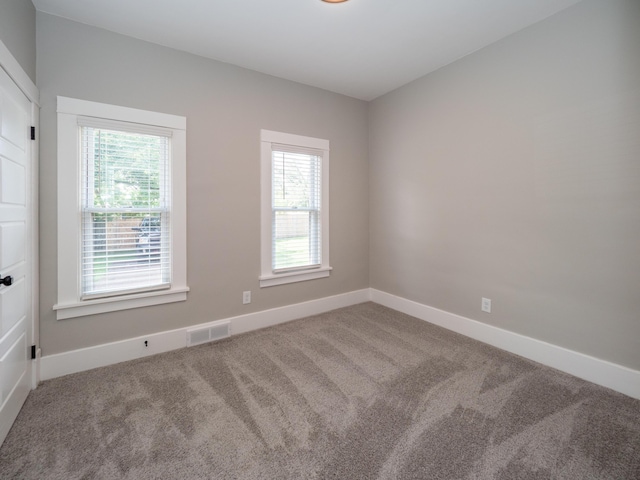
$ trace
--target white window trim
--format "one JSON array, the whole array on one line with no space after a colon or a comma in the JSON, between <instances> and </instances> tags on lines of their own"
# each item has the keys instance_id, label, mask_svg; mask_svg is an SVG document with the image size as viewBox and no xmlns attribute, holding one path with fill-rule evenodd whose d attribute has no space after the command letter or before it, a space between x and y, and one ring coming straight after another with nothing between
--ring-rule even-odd
<instances>
[{"instance_id":1,"label":"white window trim","mask_svg":"<svg viewBox=\"0 0 640 480\"><path fill-rule=\"evenodd\" d=\"M328 140L266 130L261 130L261 274L259 278L261 288L328 277L332 268L329 261L329 160L330 144ZM272 170L272 144L278 144L323 151L322 161L321 222L322 262L319 267L274 273L272 267Z\"/></svg>"},{"instance_id":2,"label":"white window trim","mask_svg":"<svg viewBox=\"0 0 640 480\"><path fill-rule=\"evenodd\" d=\"M187 285L186 256L186 118L184 117L86 101L58 96L57 100L58 126L58 302L54 307L58 320L186 300L189 289ZM78 116L129 122L172 129L171 152L172 198L171 237L172 253L171 258L172 280L170 289L87 300L81 300L80 263L80 207L81 165L79 157L79 133Z\"/></svg>"}]
</instances>

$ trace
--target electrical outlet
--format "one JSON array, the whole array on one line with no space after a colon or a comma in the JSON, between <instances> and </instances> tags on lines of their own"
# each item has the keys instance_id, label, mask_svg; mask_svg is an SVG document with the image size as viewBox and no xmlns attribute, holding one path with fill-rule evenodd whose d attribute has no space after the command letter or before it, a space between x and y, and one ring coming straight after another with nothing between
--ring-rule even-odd
<instances>
[{"instance_id":1,"label":"electrical outlet","mask_svg":"<svg viewBox=\"0 0 640 480\"><path fill-rule=\"evenodd\" d=\"M483 312L490 313L491 313L491 299L485 298L483 296L482 301L481 308Z\"/></svg>"},{"instance_id":2,"label":"electrical outlet","mask_svg":"<svg viewBox=\"0 0 640 480\"><path fill-rule=\"evenodd\" d=\"M251 302L251 291L244 291L243 294L243 304L250 304Z\"/></svg>"}]
</instances>

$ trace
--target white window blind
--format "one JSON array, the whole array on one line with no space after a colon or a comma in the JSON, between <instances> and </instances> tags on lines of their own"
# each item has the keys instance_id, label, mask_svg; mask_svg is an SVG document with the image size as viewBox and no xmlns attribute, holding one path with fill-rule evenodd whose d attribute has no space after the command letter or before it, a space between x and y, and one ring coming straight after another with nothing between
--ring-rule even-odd
<instances>
[{"instance_id":1,"label":"white window blind","mask_svg":"<svg viewBox=\"0 0 640 480\"><path fill-rule=\"evenodd\" d=\"M170 153L171 132L164 129L148 128L122 122L97 121L89 118L79 118L82 169L81 228L81 298L86 299L166 288L171 287L170 182Z\"/></svg>"},{"instance_id":2,"label":"white window blind","mask_svg":"<svg viewBox=\"0 0 640 480\"><path fill-rule=\"evenodd\" d=\"M321 206L322 152L274 145L272 155L272 268L274 273L304 268L305 269L318 267L322 264Z\"/></svg>"}]
</instances>

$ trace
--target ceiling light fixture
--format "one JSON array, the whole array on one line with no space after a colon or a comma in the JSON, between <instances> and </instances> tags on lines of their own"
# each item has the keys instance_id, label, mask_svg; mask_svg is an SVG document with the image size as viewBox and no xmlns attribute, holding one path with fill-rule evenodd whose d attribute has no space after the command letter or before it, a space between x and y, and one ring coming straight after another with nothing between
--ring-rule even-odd
<instances>
[{"instance_id":1,"label":"ceiling light fixture","mask_svg":"<svg viewBox=\"0 0 640 480\"><path fill-rule=\"evenodd\" d=\"M342 3L348 1L346 0L321 0L327 3Z\"/></svg>"}]
</instances>

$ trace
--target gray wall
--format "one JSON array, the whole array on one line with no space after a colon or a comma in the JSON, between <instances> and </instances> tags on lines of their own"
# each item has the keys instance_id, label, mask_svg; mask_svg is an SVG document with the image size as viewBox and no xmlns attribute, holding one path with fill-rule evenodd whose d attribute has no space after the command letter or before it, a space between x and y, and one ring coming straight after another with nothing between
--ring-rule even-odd
<instances>
[{"instance_id":1,"label":"gray wall","mask_svg":"<svg viewBox=\"0 0 640 480\"><path fill-rule=\"evenodd\" d=\"M640 3L636 0L585 0L579 4L378 99L370 104L370 189L371 195L370 286L428 305L640 370ZM480 312L482 296L493 299L493 314Z\"/></svg>"},{"instance_id":2,"label":"gray wall","mask_svg":"<svg viewBox=\"0 0 640 480\"><path fill-rule=\"evenodd\" d=\"M41 347L45 355L181 327L352 291L368 287L368 158L367 103L93 28L39 12L37 16L38 44L37 82L41 95L40 243L41 247ZM51 307L56 303L57 264L56 189L56 95L187 116L188 194L188 278L191 291L186 302L58 321ZM331 263L334 268L330 278L262 289L257 285L260 271L259 133L261 128L329 139L331 143L330 196ZM242 305L242 290L253 290L251 305Z\"/></svg>"},{"instance_id":3,"label":"gray wall","mask_svg":"<svg viewBox=\"0 0 640 480\"><path fill-rule=\"evenodd\" d=\"M0 3L0 39L9 50L34 83L36 80L36 12L31 0L2 0Z\"/></svg>"}]
</instances>

